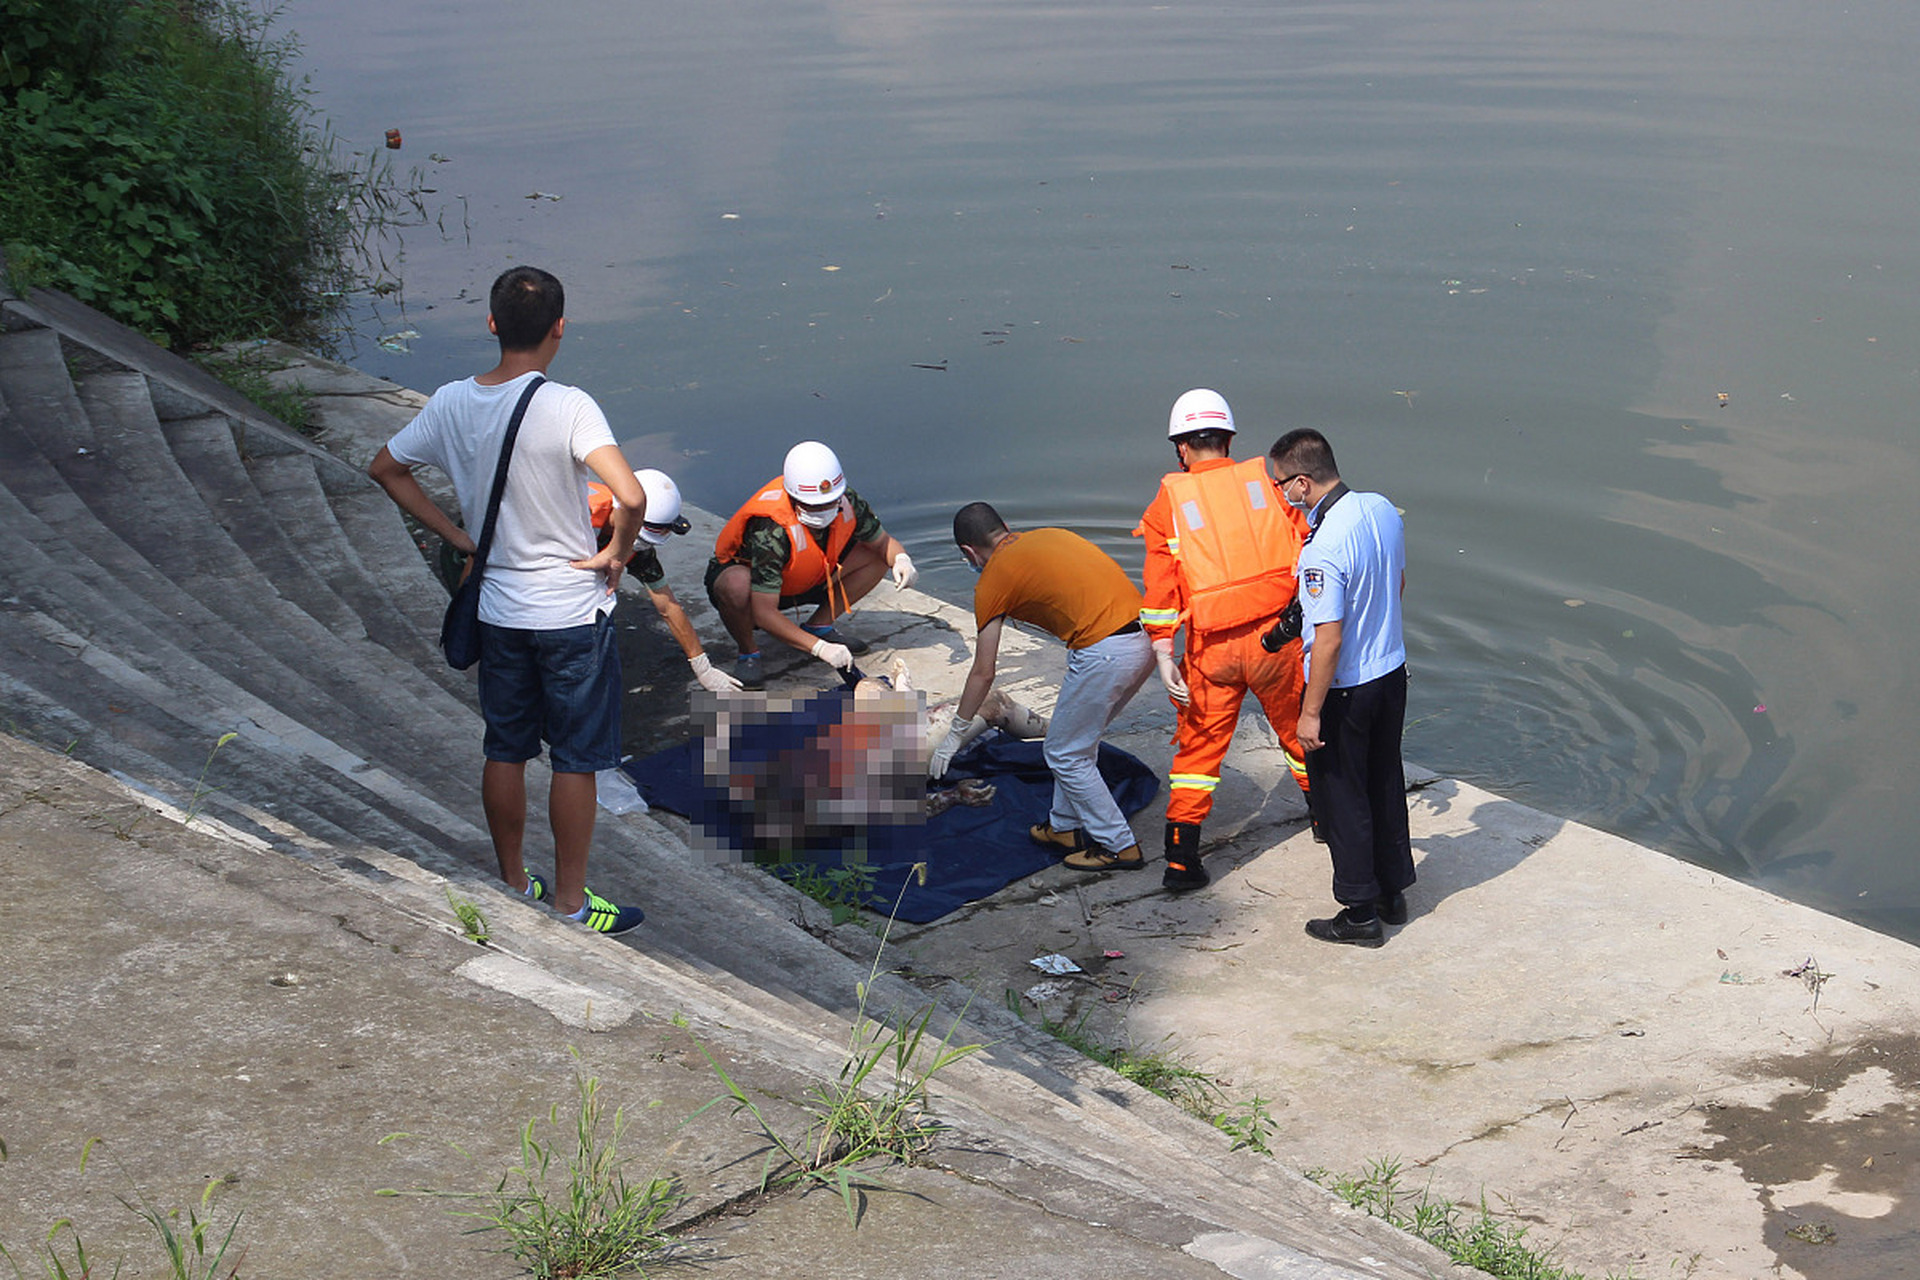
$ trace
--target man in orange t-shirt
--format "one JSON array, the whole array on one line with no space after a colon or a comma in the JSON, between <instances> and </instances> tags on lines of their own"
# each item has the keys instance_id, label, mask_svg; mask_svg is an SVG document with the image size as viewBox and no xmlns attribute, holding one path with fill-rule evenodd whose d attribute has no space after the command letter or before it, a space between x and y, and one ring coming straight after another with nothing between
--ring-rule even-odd
<instances>
[{"instance_id":1,"label":"man in orange t-shirt","mask_svg":"<svg viewBox=\"0 0 1920 1280\"><path fill-rule=\"evenodd\" d=\"M1010 617L1044 629L1068 645L1067 667L1045 739L1045 758L1056 782L1048 821L1029 829L1037 843L1066 853L1065 865L1078 870L1139 869L1145 862L1128 822L1096 767L1101 734L1144 683L1153 666L1153 652L1140 623L1141 594L1117 563L1080 535L1053 527L1013 533L990 505L977 501L959 510L954 519L954 541L980 576L974 596L978 643L950 733L934 755L929 773L943 777L992 688L1003 623Z\"/></svg>"}]
</instances>

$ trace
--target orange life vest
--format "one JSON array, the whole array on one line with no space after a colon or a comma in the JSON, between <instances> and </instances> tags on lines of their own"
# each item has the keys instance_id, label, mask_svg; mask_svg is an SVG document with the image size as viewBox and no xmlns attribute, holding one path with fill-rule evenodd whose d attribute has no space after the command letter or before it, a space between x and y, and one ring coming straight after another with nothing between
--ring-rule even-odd
<instances>
[{"instance_id":1,"label":"orange life vest","mask_svg":"<svg viewBox=\"0 0 1920 1280\"><path fill-rule=\"evenodd\" d=\"M852 538L855 527L851 504L843 497L833 522L827 529L813 530L801 522L779 476L774 478L732 516L718 535L715 555L724 564L738 560L749 519L762 515L775 521L787 533L791 552L782 572L781 593L790 597L826 583L831 591L838 578L840 560Z\"/></svg>"},{"instance_id":2,"label":"orange life vest","mask_svg":"<svg viewBox=\"0 0 1920 1280\"><path fill-rule=\"evenodd\" d=\"M1179 562L1187 596L1187 617L1195 632L1213 631L1275 617L1294 599L1295 564L1305 539L1304 522L1274 489L1262 458L1226 466L1168 474L1161 483L1171 510L1173 530L1168 547Z\"/></svg>"}]
</instances>

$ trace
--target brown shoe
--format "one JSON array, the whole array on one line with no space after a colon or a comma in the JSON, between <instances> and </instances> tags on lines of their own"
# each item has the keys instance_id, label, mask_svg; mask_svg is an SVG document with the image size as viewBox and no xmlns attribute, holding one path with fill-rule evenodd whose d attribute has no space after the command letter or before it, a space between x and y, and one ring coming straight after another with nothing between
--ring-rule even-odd
<instances>
[{"instance_id":1,"label":"brown shoe","mask_svg":"<svg viewBox=\"0 0 1920 1280\"><path fill-rule=\"evenodd\" d=\"M1063 860L1063 865L1076 870L1094 872L1140 869L1147 864L1136 842L1117 852L1108 850L1095 845L1082 851L1071 854Z\"/></svg>"},{"instance_id":2,"label":"brown shoe","mask_svg":"<svg viewBox=\"0 0 1920 1280\"><path fill-rule=\"evenodd\" d=\"M1030 827L1029 832L1031 838L1037 843L1052 849L1068 853L1081 853L1090 847L1083 830L1077 829L1063 832L1054 830L1046 822Z\"/></svg>"}]
</instances>

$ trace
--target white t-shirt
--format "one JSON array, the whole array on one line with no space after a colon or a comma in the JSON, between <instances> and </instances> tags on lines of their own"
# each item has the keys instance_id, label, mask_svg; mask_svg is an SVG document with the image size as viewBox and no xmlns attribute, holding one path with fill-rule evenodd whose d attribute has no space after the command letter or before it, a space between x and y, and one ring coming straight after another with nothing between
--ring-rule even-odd
<instances>
[{"instance_id":1,"label":"white t-shirt","mask_svg":"<svg viewBox=\"0 0 1920 1280\"><path fill-rule=\"evenodd\" d=\"M494 625L529 630L553 630L591 623L614 606L603 574L573 569L569 562L594 556L597 542L589 515L585 458L596 449L616 443L606 419L591 397L577 388L549 381L535 393L516 440L481 591L479 619ZM470 535L479 540L500 450L512 414L533 373L497 386L485 386L470 378L439 387L418 415L388 442L388 450L402 465L432 465L450 476Z\"/></svg>"}]
</instances>

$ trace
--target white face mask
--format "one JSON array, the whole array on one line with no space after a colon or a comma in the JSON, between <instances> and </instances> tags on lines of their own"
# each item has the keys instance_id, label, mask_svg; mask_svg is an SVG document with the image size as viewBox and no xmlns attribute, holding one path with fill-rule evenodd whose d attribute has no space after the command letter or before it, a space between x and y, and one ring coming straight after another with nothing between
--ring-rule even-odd
<instances>
[{"instance_id":1,"label":"white face mask","mask_svg":"<svg viewBox=\"0 0 1920 1280\"><path fill-rule=\"evenodd\" d=\"M836 506L817 511L804 509L796 511L797 517L802 524L814 529L825 529L833 523L840 509Z\"/></svg>"},{"instance_id":2,"label":"white face mask","mask_svg":"<svg viewBox=\"0 0 1920 1280\"><path fill-rule=\"evenodd\" d=\"M1295 500L1291 498L1287 498L1289 505L1302 512L1308 512L1312 509L1310 503L1304 499L1300 500Z\"/></svg>"}]
</instances>

